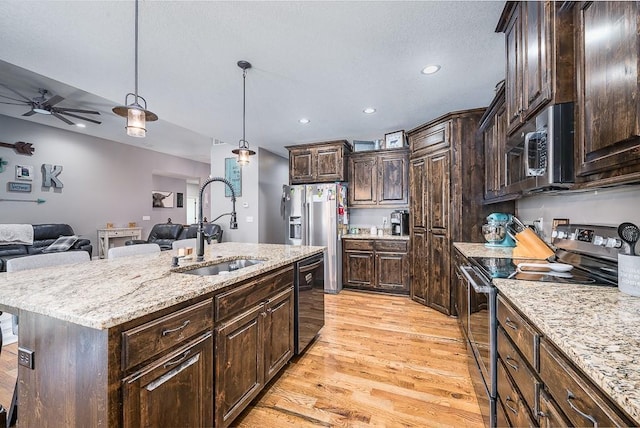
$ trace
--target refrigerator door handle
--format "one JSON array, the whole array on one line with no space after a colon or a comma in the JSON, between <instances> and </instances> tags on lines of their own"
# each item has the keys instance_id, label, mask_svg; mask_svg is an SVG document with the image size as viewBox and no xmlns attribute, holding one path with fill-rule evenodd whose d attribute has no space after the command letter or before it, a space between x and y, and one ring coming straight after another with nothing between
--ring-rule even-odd
<instances>
[{"instance_id":1,"label":"refrigerator door handle","mask_svg":"<svg viewBox=\"0 0 640 428\"><path fill-rule=\"evenodd\" d=\"M304 213L305 217L304 221L305 227L305 233L306 235L304 240L303 241L303 245L312 245L311 229L310 222L310 204L307 202L305 202L304 207Z\"/></svg>"}]
</instances>

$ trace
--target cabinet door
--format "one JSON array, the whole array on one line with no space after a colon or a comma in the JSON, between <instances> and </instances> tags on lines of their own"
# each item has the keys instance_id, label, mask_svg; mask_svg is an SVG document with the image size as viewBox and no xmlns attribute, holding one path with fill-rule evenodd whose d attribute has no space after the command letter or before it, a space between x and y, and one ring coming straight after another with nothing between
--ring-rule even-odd
<instances>
[{"instance_id":1,"label":"cabinet door","mask_svg":"<svg viewBox=\"0 0 640 428\"><path fill-rule=\"evenodd\" d=\"M428 238L427 242L428 248L428 255L427 262L428 268L426 301L427 305L447 315L451 315L451 293L450 270L450 242L448 236L432 232L428 234Z\"/></svg>"},{"instance_id":2,"label":"cabinet door","mask_svg":"<svg viewBox=\"0 0 640 428\"><path fill-rule=\"evenodd\" d=\"M411 289L411 298L415 301L425 305L426 299L427 275L429 268L427 260L427 233L425 229L421 228L414 228L411 237L411 264L412 268Z\"/></svg>"},{"instance_id":3,"label":"cabinet door","mask_svg":"<svg viewBox=\"0 0 640 428\"><path fill-rule=\"evenodd\" d=\"M215 385L216 391L215 400L216 406L215 411L216 427L227 427L231 422L261 390L264 385L264 305L260 304L246 311L216 329L216 370Z\"/></svg>"},{"instance_id":4,"label":"cabinet door","mask_svg":"<svg viewBox=\"0 0 640 428\"><path fill-rule=\"evenodd\" d=\"M317 148L317 161L316 182L331 182L344 180L343 173L344 170L343 165L343 154L342 147L329 147L325 148Z\"/></svg>"},{"instance_id":5,"label":"cabinet door","mask_svg":"<svg viewBox=\"0 0 640 428\"><path fill-rule=\"evenodd\" d=\"M158 360L123 381L123 427L149 427L172 426L206 427L214 425L213 412L213 341L211 331L198 339Z\"/></svg>"},{"instance_id":6,"label":"cabinet door","mask_svg":"<svg viewBox=\"0 0 640 428\"><path fill-rule=\"evenodd\" d=\"M485 199L490 199L498 195L500 189L498 183L498 166L497 159L498 155L496 121L495 116L486 127L483 132L485 163L485 172L484 195Z\"/></svg>"},{"instance_id":7,"label":"cabinet door","mask_svg":"<svg viewBox=\"0 0 640 428\"><path fill-rule=\"evenodd\" d=\"M639 91L640 81L638 72L640 68L640 34L639 21L640 7L637 1L624 2L586 2L576 9L576 22L578 26L578 82L577 105L578 121L577 128L579 152L577 174L582 176L605 171L614 171L610 176L639 171L640 155L640 95ZM631 171L615 171L628 165L635 165Z\"/></svg>"},{"instance_id":8,"label":"cabinet door","mask_svg":"<svg viewBox=\"0 0 640 428\"><path fill-rule=\"evenodd\" d=\"M374 260L374 255L373 251L344 251L344 285L360 287L373 287L375 281Z\"/></svg>"},{"instance_id":9,"label":"cabinet door","mask_svg":"<svg viewBox=\"0 0 640 428\"><path fill-rule=\"evenodd\" d=\"M289 154L290 164L290 180L291 184L302 183L314 182L314 168L313 166L314 150L310 149L292 149Z\"/></svg>"},{"instance_id":10,"label":"cabinet door","mask_svg":"<svg viewBox=\"0 0 640 428\"><path fill-rule=\"evenodd\" d=\"M521 16L523 28L522 53L523 79L523 109L526 113L524 119L532 116L538 108L549 101L551 97L551 87L548 77L553 46L550 42L550 16L551 10L549 1L527 1L521 3Z\"/></svg>"},{"instance_id":11,"label":"cabinet door","mask_svg":"<svg viewBox=\"0 0 640 428\"><path fill-rule=\"evenodd\" d=\"M409 225L413 228L426 228L426 215L424 206L425 202L426 162L424 158L411 160L410 169L410 214L411 220Z\"/></svg>"},{"instance_id":12,"label":"cabinet door","mask_svg":"<svg viewBox=\"0 0 640 428\"><path fill-rule=\"evenodd\" d=\"M514 10L505 32L506 52L506 76L505 80L507 123L509 132L520 125L523 102L522 99L522 62L521 32L520 5Z\"/></svg>"},{"instance_id":13,"label":"cabinet door","mask_svg":"<svg viewBox=\"0 0 640 428\"><path fill-rule=\"evenodd\" d=\"M265 342L265 384L289 361L293 354L294 322L294 301L293 286L268 300L266 307Z\"/></svg>"},{"instance_id":14,"label":"cabinet door","mask_svg":"<svg viewBox=\"0 0 640 428\"><path fill-rule=\"evenodd\" d=\"M442 234L447 233L449 226L450 186L450 153L448 150L444 152L429 156L427 160L427 176L428 176L426 196L426 210L428 218L427 227L429 231Z\"/></svg>"},{"instance_id":15,"label":"cabinet door","mask_svg":"<svg viewBox=\"0 0 640 428\"><path fill-rule=\"evenodd\" d=\"M551 428L555 427L557 428L570 427L571 424L554 402L552 398L542 389L540 389L539 394L539 412L538 410L539 426L542 428Z\"/></svg>"},{"instance_id":16,"label":"cabinet door","mask_svg":"<svg viewBox=\"0 0 640 428\"><path fill-rule=\"evenodd\" d=\"M375 261L376 271L376 288L397 293L409 294L408 279L408 263L406 254L396 253L377 252Z\"/></svg>"},{"instance_id":17,"label":"cabinet door","mask_svg":"<svg viewBox=\"0 0 640 428\"><path fill-rule=\"evenodd\" d=\"M350 174L349 206L368 205L376 205L377 201L377 177L376 158L374 154L370 156L360 156L350 158Z\"/></svg>"},{"instance_id":18,"label":"cabinet door","mask_svg":"<svg viewBox=\"0 0 640 428\"><path fill-rule=\"evenodd\" d=\"M380 180L378 184L379 193L378 196L378 205L406 205L408 201L408 152L382 155L378 157L377 162Z\"/></svg>"}]
</instances>

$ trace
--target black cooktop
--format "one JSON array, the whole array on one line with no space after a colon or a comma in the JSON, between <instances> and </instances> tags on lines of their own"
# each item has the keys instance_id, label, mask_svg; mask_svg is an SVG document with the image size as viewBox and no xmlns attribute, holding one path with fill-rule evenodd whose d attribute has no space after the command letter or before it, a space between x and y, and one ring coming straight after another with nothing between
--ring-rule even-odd
<instances>
[{"instance_id":1,"label":"black cooktop","mask_svg":"<svg viewBox=\"0 0 640 428\"><path fill-rule=\"evenodd\" d=\"M480 270L488 281L494 278L504 278L522 280L548 282L597 285L614 286L618 285L607 278L579 268L575 267L568 272L549 272L519 271L516 264L524 262L540 263L540 260L529 260L505 258L479 257L468 258L476 268Z\"/></svg>"}]
</instances>

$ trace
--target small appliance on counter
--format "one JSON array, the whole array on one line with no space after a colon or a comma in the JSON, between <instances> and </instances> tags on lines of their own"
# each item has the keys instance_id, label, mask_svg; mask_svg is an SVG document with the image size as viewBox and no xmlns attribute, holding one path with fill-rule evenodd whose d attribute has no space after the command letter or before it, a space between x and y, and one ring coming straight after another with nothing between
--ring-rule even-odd
<instances>
[{"instance_id":1,"label":"small appliance on counter","mask_svg":"<svg viewBox=\"0 0 640 428\"><path fill-rule=\"evenodd\" d=\"M404 210L396 210L391 213L390 217L391 229L392 235L399 236L409 235L409 215L408 211Z\"/></svg>"},{"instance_id":2,"label":"small appliance on counter","mask_svg":"<svg viewBox=\"0 0 640 428\"><path fill-rule=\"evenodd\" d=\"M515 247L516 243L507 232L507 228L512 221L512 215L504 213L493 213L486 217L487 223L482 226L482 232L484 237L487 242L484 246L491 247Z\"/></svg>"}]
</instances>

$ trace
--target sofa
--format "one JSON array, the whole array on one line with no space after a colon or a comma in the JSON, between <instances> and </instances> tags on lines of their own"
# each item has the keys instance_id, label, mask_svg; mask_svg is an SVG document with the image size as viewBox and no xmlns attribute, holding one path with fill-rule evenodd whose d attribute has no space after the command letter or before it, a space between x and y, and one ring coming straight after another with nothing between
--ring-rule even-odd
<instances>
[{"instance_id":1,"label":"sofa","mask_svg":"<svg viewBox=\"0 0 640 428\"><path fill-rule=\"evenodd\" d=\"M28 245L20 244L0 245L0 272L6 272L6 261L13 258L21 257L44 253L59 237L65 237L76 236L71 226L67 224L39 224L37 225L32 225L33 229L33 245ZM78 239L65 251L86 251L91 258L92 252L92 246L89 239Z\"/></svg>"},{"instance_id":2,"label":"sofa","mask_svg":"<svg viewBox=\"0 0 640 428\"><path fill-rule=\"evenodd\" d=\"M197 237L198 224L185 226L181 224L167 223L163 223L154 225L149 234L148 240L127 240L124 245L133 245L147 243L157 243L163 251L172 249L172 243L177 240L193 238ZM208 241L212 239L218 242L222 242L222 235L223 231L219 225L214 223L204 223L205 236Z\"/></svg>"}]
</instances>

